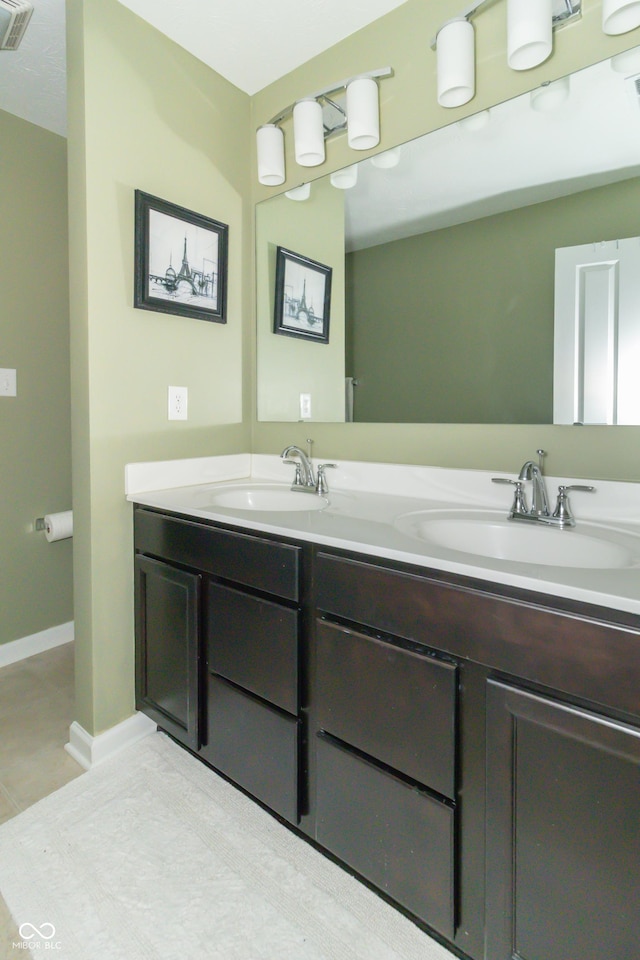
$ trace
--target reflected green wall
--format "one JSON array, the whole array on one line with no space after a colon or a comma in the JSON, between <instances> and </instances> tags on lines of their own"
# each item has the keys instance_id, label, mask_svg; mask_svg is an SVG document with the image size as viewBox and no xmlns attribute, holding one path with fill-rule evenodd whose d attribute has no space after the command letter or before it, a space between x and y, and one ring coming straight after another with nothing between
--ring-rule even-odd
<instances>
[{"instance_id":1,"label":"reflected green wall","mask_svg":"<svg viewBox=\"0 0 640 960\"><path fill-rule=\"evenodd\" d=\"M2 186L2 213L0 217L0 249L2 253L2 289L0 301L0 367L17 369L17 397L0 397L0 444L1 468L0 536L2 568L0 579L0 645L72 620L72 539L49 544L42 533L34 532L34 519L47 513L71 508L71 477L69 371L67 215L66 190L66 139L0 110L0 182Z\"/></svg>"},{"instance_id":2,"label":"reflected green wall","mask_svg":"<svg viewBox=\"0 0 640 960\"><path fill-rule=\"evenodd\" d=\"M350 348L349 373L357 378L355 419L362 422L523 423L551 423L553 419L554 268L555 248L637 235L639 228L640 180L634 179L359 251L347 256L348 323Z\"/></svg>"},{"instance_id":3,"label":"reflected green wall","mask_svg":"<svg viewBox=\"0 0 640 960\"><path fill-rule=\"evenodd\" d=\"M515 72L507 68L504 4L494 4L476 17L476 96L467 106L446 111L436 101L436 59L429 46L440 25L460 11L454 0L408 0L402 6L318 56L252 97L253 128L277 114L285 105L343 78L390 64L395 76L381 82L381 121L383 134L379 149L385 149L520 94L640 43L640 28L618 38L602 35L600 0L584 0L582 19L554 33L554 51L550 59L533 70ZM540 446L549 451L545 462L549 472L567 476L640 480L640 427L615 427L439 425L429 424L313 424L314 450L319 457L363 459L513 471ZM304 441L308 428L291 424L254 423L253 448L257 453L278 451L287 443ZM319 177L355 161L343 135L329 141L326 164L314 169ZM310 176L294 164L290 122L284 122L288 176L283 188L289 189ZM255 201L274 195L275 191L254 185Z\"/></svg>"},{"instance_id":4,"label":"reflected green wall","mask_svg":"<svg viewBox=\"0 0 640 960\"><path fill-rule=\"evenodd\" d=\"M323 421L345 421L344 387L345 367L345 270L343 193L322 182L306 202L293 201L283 196L256 209L257 399L261 420L300 420L300 393L310 394L312 419ZM332 268L329 343L320 343L300 338L278 335L273 332L274 319L276 252L279 245Z\"/></svg>"},{"instance_id":5,"label":"reflected green wall","mask_svg":"<svg viewBox=\"0 0 640 960\"><path fill-rule=\"evenodd\" d=\"M250 277L245 265L250 261L249 156L249 98L114 0L70 0L68 6L69 144L73 470L75 524L76 720L93 735L130 716L134 709L132 510L124 498L124 467L126 462L203 456L247 450L250 444L248 417ZM229 224L228 324L223 325L133 308L134 192L137 188ZM167 421L167 387L171 384L189 388L189 421Z\"/></svg>"}]
</instances>

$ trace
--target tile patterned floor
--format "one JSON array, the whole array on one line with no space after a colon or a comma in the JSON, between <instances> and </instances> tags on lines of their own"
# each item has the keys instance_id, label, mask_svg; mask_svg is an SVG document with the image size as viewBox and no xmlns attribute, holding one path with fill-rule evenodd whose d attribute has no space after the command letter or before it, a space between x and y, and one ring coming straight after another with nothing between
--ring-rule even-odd
<instances>
[{"instance_id":1,"label":"tile patterned floor","mask_svg":"<svg viewBox=\"0 0 640 960\"><path fill-rule=\"evenodd\" d=\"M73 717L74 675L74 657L73 644L69 643L0 669L0 823L6 821L84 772L64 749ZM20 939L3 900L0 896L0 958L9 958L20 953L11 946Z\"/></svg>"}]
</instances>

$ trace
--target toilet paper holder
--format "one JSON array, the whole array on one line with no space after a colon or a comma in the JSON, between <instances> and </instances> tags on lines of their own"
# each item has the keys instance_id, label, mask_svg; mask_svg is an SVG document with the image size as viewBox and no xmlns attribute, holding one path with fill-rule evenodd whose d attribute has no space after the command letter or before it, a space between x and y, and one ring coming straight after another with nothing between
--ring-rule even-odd
<instances>
[{"instance_id":1,"label":"toilet paper holder","mask_svg":"<svg viewBox=\"0 0 640 960\"><path fill-rule=\"evenodd\" d=\"M73 537L73 510L56 513L47 514L42 517L36 518L34 522L34 531L43 532L48 542L54 542L60 540L64 540Z\"/></svg>"}]
</instances>

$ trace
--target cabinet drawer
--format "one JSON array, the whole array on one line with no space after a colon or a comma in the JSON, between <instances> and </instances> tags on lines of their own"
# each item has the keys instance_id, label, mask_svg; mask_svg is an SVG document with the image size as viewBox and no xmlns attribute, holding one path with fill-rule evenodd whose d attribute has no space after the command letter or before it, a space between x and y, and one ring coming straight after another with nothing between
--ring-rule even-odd
<instances>
[{"instance_id":1,"label":"cabinet drawer","mask_svg":"<svg viewBox=\"0 0 640 960\"><path fill-rule=\"evenodd\" d=\"M207 745L200 750L201 756L219 770L288 821L295 824L299 821L298 770L299 764L299 721L241 692L223 680L209 675L207 707Z\"/></svg>"},{"instance_id":2,"label":"cabinet drawer","mask_svg":"<svg viewBox=\"0 0 640 960\"><path fill-rule=\"evenodd\" d=\"M207 626L208 670L224 677L293 714L298 713L298 611L249 595L210 581L207 586Z\"/></svg>"},{"instance_id":3,"label":"cabinet drawer","mask_svg":"<svg viewBox=\"0 0 640 960\"><path fill-rule=\"evenodd\" d=\"M419 654L324 621L317 621L316 706L319 726L331 734L447 797L455 798L456 737L455 733L457 668L452 664Z\"/></svg>"},{"instance_id":4,"label":"cabinet drawer","mask_svg":"<svg viewBox=\"0 0 640 960\"><path fill-rule=\"evenodd\" d=\"M321 734L316 739L317 753L316 838L319 843L408 910L450 939L454 930L454 811L449 807L329 740Z\"/></svg>"},{"instance_id":5,"label":"cabinet drawer","mask_svg":"<svg viewBox=\"0 0 640 960\"><path fill-rule=\"evenodd\" d=\"M258 589L286 599L297 600L299 592L299 547L167 516L138 508L134 514L135 545L138 552L147 553Z\"/></svg>"}]
</instances>

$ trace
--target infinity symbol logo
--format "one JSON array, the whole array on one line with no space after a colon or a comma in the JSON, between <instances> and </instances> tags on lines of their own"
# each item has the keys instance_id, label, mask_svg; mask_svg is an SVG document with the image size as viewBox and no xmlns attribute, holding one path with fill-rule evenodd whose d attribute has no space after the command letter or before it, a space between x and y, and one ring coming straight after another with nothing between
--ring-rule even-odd
<instances>
[{"instance_id":1,"label":"infinity symbol logo","mask_svg":"<svg viewBox=\"0 0 640 960\"><path fill-rule=\"evenodd\" d=\"M32 939L34 936L38 936L44 940L51 940L55 935L55 928L53 924L46 922L39 928L33 924L28 922L26 922L20 925L19 930L20 937L24 940Z\"/></svg>"}]
</instances>

